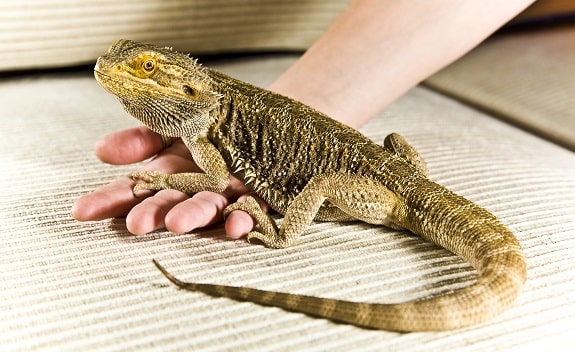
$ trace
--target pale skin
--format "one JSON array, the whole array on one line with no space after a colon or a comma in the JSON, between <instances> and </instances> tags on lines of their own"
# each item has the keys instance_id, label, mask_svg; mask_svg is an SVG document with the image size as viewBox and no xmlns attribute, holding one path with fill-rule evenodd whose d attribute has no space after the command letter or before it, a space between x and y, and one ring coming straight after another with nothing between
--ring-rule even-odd
<instances>
[{"instance_id":1,"label":"pale skin","mask_svg":"<svg viewBox=\"0 0 575 352\"><path fill-rule=\"evenodd\" d=\"M400 0L359 0L353 2L317 42L293 65L267 88L271 90L298 100L354 128L358 128L418 83L463 55L532 3L533 0L499 1L495 0L469 0L463 1L441 0L422 1ZM148 233L163 228L175 233L185 233L223 220L222 210L231 203L244 200L249 190L237 179L231 178L230 186L222 193L202 192L190 196L174 190L163 190L156 193L144 192L135 197L132 192L134 182L127 175L78 199L73 206L72 214L77 220L88 221L126 216L127 230L136 235ZM104 162L112 164L129 164L139 162L155 155L154 159L144 166L144 170L158 170L169 173L200 170L193 161L187 148L179 140L164 150L162 138L143 126L110 134L96 144L96 155ZM254 220L244 211L234 211L225 220L225 231L230 238L239 238L248 233L255 225ZM261 207L268 208L264 203L260 202Z\"/></svg>"}]
</instances>

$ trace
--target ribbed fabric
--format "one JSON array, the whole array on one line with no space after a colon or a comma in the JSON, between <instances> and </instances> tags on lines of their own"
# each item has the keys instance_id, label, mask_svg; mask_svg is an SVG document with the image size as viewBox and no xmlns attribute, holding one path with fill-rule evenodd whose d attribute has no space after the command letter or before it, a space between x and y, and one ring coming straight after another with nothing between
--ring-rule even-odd
<instances>
[{"instance_id":1,"label":"ribbed fabric","mask_svg":"<svg viewBox=\"0 0 575 352\"><path fill-rule=\"evenodd\" d=\"M180 50L197 54L220 52L280 50L303 50L316 40L347 5L349 0L326 1L316 0L297 0L293 1L197 0L190 1L170 0L125 0L120 3L114 0L87 1L39 0L26 2L11 0L0 2L0 42L3 48L0 52L0 70L17 70L91 63L116 40L122 38L144 41L174 47Z\"/></svg>"},{"instance_id":2,"label":"ribbed fabric","mask_svg":"<svg viewBox=\"0 0 575 352\"><path fill-rule=\"evenodd\" d=\"M487 41L455 63L426 81L429 86L481 108L543 137L575 150L575 25L561 28L541 29L536 31L514 32L497 35Z\"/></svg>"},{"instance_id":3,"label":"ribbed fabric","mask_svg":"<svg viewBox=\"0 0 575 352\"><path fill-rule=\"evenodd\" d=\"M76 74L33 77L1 81L0 144L0 231L3 240L0 249L0 345L3 351L249 351L253 350L278 351L402 351L475 351L564 347L562 339L571 338L575 317L575 162L574 154L423 88L416 88L363 129L373 139L381 142L388 132L401 132L426 158L432 178L492 211L513 230L524 247L529 268L528 281L515 306L487 324L453 332L409 334L367 330L294 313L175 289L154 267L150 259L155 258L181 279L252 287L360 301L394 302L425 297L468 285L475 277L474 271L460 259L411 234L363 224L314 223L298 245L284 250L272 250L238 241L225 240L221 226L178 236L162 231L136 237L129 235L122 220L80 223L70 218L70 206L77 197L137 168L102 165L93 155L92 146L103 134L138 124L122 110L116 99L98 87L90 72ZM296 59L270 57L210 65L263 86Z\"/></svg>"}]
</instances>

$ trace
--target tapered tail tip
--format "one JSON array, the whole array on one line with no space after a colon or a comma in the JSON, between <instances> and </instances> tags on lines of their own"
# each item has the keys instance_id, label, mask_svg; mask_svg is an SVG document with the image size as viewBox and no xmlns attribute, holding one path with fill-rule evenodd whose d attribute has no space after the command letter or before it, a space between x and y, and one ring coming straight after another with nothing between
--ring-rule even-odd
<instances>
[{"instance_id":1,"label":"tapered tail tip","mask_svg":"<svg viewBox=\"0 0 575 352\"><path fill-rule=\"evenodd\" d=\"M187 284L183 282L176 278L165 269L157 260L153 259L152 260L153 263L161 273L169 280L176 285L180 287L183 287Z\"/></svg>"}]
</instances>

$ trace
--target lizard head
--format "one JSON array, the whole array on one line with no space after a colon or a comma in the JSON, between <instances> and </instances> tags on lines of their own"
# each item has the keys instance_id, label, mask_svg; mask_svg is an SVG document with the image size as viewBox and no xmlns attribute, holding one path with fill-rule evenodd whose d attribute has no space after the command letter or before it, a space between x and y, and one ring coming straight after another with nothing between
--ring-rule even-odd
<instances>
[{"instance_id":1,"label":"lizard head","mask_svg":"<svg viewBox=\"0 0 575 352\"><path fill-rule=\"evenodd\" d=\"M117 96L126 110L155 132L172 137L191 136L199 134L207 127L209 120L209 112L217 106L220 96L211 90L211 80L205 69L189 56L164 48L127 40L117 40L109 49L107 53L98 58L94 71L97 82L107 91Z\"/></svg>"}]
</instances>

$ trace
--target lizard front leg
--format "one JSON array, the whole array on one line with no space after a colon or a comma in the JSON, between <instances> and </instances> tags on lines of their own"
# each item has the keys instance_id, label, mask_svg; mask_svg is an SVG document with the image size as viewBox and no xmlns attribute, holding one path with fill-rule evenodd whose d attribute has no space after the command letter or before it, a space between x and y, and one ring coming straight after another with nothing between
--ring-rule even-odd
<instances>
[{"instance_id":1,"label":"lizard front leg","mask_svg":"<svg viewBox=\"0 0 575 352\"><path fill-rule=\"evenodd\" d=\"M182 138L190 151L195 162L205 173L185 173L169 174L157 171L140 171L132 174L132 178L137 181L133 189L134 194L141 190L150 190L157 191L167 189L174 189L189 194L193 194L202 191L220 192L226 189L229 183L229 173L226 165L220 153L210 141L204 137L200 137L195 139L190 139Z\"/></svg>"},{"instance_id":2,"label":"lizard front leg","mask_svg":"<svg viewBox=\"0 0 575 352\"><path fill-rule=\"evenodd\" d=\"M248 234L248 242L256 239L273 248L283 248L292 245L306 229L316 216L322 205L326 200L353 218L374 224L386 225L398 229L402 228L400 224L404 222L402 203L394 193L371 178L345 174L315 175L288 207L282 224L279 231L273 219L263 212L254 199L250 198L244 203L236 203L229 206L223 211L225 215L235 210L243 210L247 212L257 221L261 231L253 231Z\"/></svg>"}]
</instances>

